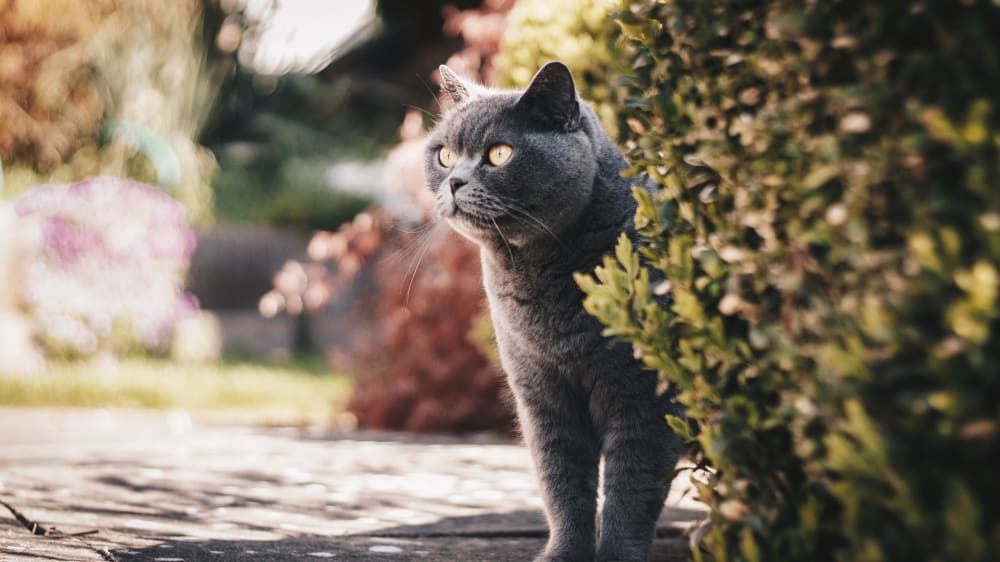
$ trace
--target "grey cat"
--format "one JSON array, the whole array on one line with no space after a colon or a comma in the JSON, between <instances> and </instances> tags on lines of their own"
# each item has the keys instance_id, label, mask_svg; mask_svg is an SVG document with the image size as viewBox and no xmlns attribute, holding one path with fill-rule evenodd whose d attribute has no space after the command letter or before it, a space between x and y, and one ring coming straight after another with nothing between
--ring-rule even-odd
<instances>
[{"instance_id":1,"label":"grey cat","mask_svg":"<svg viewBox=\"0 0 1000 562\"><path fill-rule=\"evenodd\" d=\"M549 529L549 542L537 561L646 561L656 524L669 488L669 478L682 446L663 419L666 413L680 413L667 395L657 394L657 378L634 358L629 345L604 338L601 325L582 309L583 294L572 279L572 272L589 272L610 252L622 231L634 236L634 202L628 181L619 175L627 163L594 114L578 97L570 71L562 63L550 63L540 69L525 92L496 91L463 81L447 67L441 66L442 86L455 102L430 135L424 168L438 214L460 233L480 246L485 285L503 366L514 395L519 422L539 476ZM603 505L598 536L596 517L599 465L603 456Z\"/></svg>"}]
</instances>

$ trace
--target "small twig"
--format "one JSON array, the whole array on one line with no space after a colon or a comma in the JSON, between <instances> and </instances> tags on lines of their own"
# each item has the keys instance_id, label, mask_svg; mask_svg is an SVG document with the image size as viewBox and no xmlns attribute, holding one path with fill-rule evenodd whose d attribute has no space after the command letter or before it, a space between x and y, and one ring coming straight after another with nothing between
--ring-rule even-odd
<instances>
[{"instance_id":1,"label":"small twig","mask_svg":"<svg viewBox=\"0 0 1000 562\"><path fill-rule=\"evenodd\" d=\"M49 535L54 535L60 537L74 538L81 537L98 534L100 532L99 529L95 529L84 531L77 532L73 533L64 533L55 528L49 528Z\"/></svg>"},{"instance_id":2,"label":"small twig","mask_svg":"<svg viewBox=\"0 0 1000 562\"><path fill-rule=\"evenodd\" d=\"M46 535L50 532L35 522L30 520L9 504L4 501L0 500L0 505L3 505L14 516L17 521L34 535Z\"/></svg>"},{"instance_id":3,"label":"small twig","mask_svg":"<svg viewBox=\"0 0 1000 562\"><path fill-rule=\"evenodd\" d=\"M95 529L70 533L66 533L55 527L44 528L37 523L29 519L9 504L0 499L0 505L4 506L7 510L11 512L18 522L34 535L45 536L56 539L69 538L75 539L98 554L107 562L119 562L119 559L106 548L96 548L81 538L100 533L99 529Z\"/></svg>"},{"instance_id":4,"label":"small twig","mask_svg":"<svg viewBox=\"0 0 1000 562\"><path fill-rule=\"evenodd\" d=\"M33 534L41 536L49 536L54 538L67 537L80 537L92 535L99 533L99 529L95 529L70 533L66 533L55 527L44 528L36 522L32 521L10 505L0 499L0 504L7 508L21 524Z\"/></svg>"}]
</instances>

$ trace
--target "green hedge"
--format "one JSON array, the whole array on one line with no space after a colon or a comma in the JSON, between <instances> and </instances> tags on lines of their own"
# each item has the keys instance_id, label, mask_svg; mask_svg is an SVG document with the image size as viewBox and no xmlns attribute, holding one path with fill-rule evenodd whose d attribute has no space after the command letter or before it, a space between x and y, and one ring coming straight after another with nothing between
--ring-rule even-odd
<instances>
[{"instance_id":1,"label":"green hedge","mask_svg":"<svg viewBox=\"0 0 1000 562\"><path fill-rule=\"evenodd\" d=\"M645 362L681 389L680 399L702 429L692 440L696 460L715 469L698 493L712 509L706 547L715 559L758 561L992 560L1000 553L1000 321L997 314L1000 285L1000 7L988 1L764 2L705 0L627 1L617 16L628 95L619 114L636 173L647 173L663 187L652 199L637 191L640 240L635 248L625 240L594 277L578 277L588 295L585 306L616 335L631 341ZM652 284L636 265L638 255L666 274L668 283ZM652 294L670 290L675 298L669 312L653 305Z\"/></svg>"},{"instance_id":2,"label":"green hedge","mask_svg":"<svg viewBox=\"0 0 1000 562\"><path fill-rule=\"evenodd\" d=\"M589 100L605 125L613 134L617 134L617 108L614 102L618 96L611 77L617 66L617 52L612 43L616 29L611 23L611 16L619 0L519 0L507 16L507 27L502 39L499 52L492 60L500 86L515 88L526 88L536 71L547 62L560 59L573 71L577 87L583 98Z\"/></svg>"}]
</instances>

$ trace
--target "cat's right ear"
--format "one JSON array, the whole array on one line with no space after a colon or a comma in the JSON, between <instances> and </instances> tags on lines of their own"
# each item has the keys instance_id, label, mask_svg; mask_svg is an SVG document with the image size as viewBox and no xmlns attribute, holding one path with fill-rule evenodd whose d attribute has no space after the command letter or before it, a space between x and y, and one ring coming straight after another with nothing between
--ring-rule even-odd
<instances>
[{"instance_id":1,"label":"cat's right ear","mask_svg":"<svg viewBox=\"0 0 1000 562\"><path fill-rule=\"evenodd\" d=\"M479 89L477 85L469 83L463 79L446 65L441 65L439 68L441 79L441 86L444 91L448 93L454 103L459 103L476 95Z\"/></svg>"},{"instance_id":2,"label":"cat's right ear","mask_svg":"<svg viewBox=\"0 0 1000 562\"><path fill-rule=\"evenodd\" d=\"M572 75L568 67L560 62L549 62L538 71L516 105L524 108L537 118L560 125L567 132L575 131L580 127L581 119L580 108Z\"/></svg>"}]
</instances>

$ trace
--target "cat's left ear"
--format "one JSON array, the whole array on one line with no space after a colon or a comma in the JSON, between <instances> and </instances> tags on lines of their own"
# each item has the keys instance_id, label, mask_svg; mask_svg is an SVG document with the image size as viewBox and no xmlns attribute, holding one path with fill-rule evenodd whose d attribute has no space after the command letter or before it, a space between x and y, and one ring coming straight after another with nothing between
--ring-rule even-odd
<instances>
[{"instance_id":1,"label":"cat's left ear","mask_svg":"<svg viewBox=\"0 0 1000 562\"><path fill-rule=\"evenodd\" d=\"M460 76L446 65L441 65L439 68L442 89L449 94L453 102L457 104L467 99L480 95L482 88L461 78Z\"/></svg>"},{"instance_id":2,"label":"cat's left ear","mask_svg":"<svg viewBox=\"0 0 1000 562\"><path fill-rule=\"evenodd\" d=\"M565 131L570 132L577 130L580 125L580 108L572 75L567 66L560 62L550 62L543 66L536 74L528 87L517 102L518 107L523 108L528 111L534 116L561 126Z\"/></svg>"}]
</instances>

